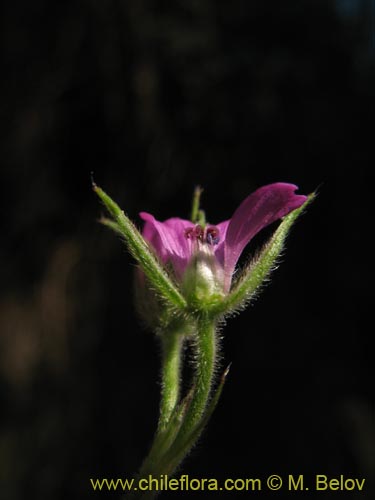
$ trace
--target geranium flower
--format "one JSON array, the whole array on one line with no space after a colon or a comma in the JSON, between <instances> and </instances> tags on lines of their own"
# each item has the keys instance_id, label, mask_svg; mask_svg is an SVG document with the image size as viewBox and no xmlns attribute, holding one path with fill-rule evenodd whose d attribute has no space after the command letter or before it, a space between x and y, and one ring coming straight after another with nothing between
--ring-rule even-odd
<instances>
[{"instance_id":1,"label":"geranium flower","mask_svg":"<svg viewBox=\"0 0 375 500\"><path fill-rule=\"evenodd\" d=\"M252 299L275 266L291 226L314 197L314 192L307 197L295 194L297 187L291 184L277 183L262 187L246 198L233 214L232 218L214 225L206 224L204 214L199 208L200 189L195 191L191 220L171 218L163 222L158 221L150 214L143 212L139 215L145 221L142 234L117 204L99 187L93 182L93 188L109 212L110 218L103 217L100 221L121 236L138 265L137 273L136 302L144 321L157 333L162 345L162 388L159 422L154 441L139 473L138 478L162 475L172 475L199 438L218 402L228 373L228 367L223 373L220 380L214 381L221 359L219 327L223 325L223 319L244 308ZM245 247L259 231L280 218L283 219L268 241L244 269L239 278L233 280L237 263ZM192 372L189 390L183 377ZM191 363L191 370L183 370L184 360ZM184 357L185 347L191 350L191 355ZM140 367L145 365L140 357Z\"/></svg>"},{"instance_id":2,"label":"geranium flower","mask_svg":"<svg viewBox=\"0 0 375 500\"><path fill-rule=\"evenodd\" d=\"M215 286L219 287L223 293L229 293L236 265L244 249L254 236L265 227L303 205L307 201L307 196L294 194L298 186L285 183L274 183L260 188L248 196L240 205L230 219L214 225L210 224L202 225L179 218L171 218L163 222L156 220L153 215L141 211L140 216L145 222L142 235L147 242L151 245L163 264L168 264L172 267L177 281L183 281L186 273L193 263L202 262L201 272L207 272L209 267L215 281Z\"/></svg>"}]
</instances>

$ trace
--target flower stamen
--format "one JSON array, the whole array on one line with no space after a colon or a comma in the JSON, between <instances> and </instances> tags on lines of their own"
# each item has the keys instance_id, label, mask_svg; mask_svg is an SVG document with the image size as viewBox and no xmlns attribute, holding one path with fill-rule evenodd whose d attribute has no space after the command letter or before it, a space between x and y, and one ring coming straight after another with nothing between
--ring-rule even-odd
<instances>
[{"instance_id":1,"label":"flower stamen","mask_svg":"<svg viewBox=\"0 0 375 500\"><path fill-rule=\"evenodd\" d=\"M219 229L215 226L209 226L204 228L198 224L196 226L185 229L184 235L187 239L191 239L193 241L199 241L202 243L206 243L210 245L217 245L220 240L219 233Z\"/></svg>"},{"instance_id":2,"label":"flower stamen","mask_svg":"<svg viewBox=\"0 0 375 500\"><path fill-rule=\"evenodd\" d=\"M219 229L215 226L209 226L206 230L206 241L211 245L216 245L218 244L220 240Z\"/></svg>"}]
</instances>

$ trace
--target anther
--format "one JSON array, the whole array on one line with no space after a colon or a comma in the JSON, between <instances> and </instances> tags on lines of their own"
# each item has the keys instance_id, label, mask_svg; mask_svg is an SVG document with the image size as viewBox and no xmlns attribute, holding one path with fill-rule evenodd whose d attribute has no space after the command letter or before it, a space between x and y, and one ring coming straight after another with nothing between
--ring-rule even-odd
<instances>
[{"instance_id":1,"label":"anther","mask_svg":"<svg viewBox=\"0 0 375 500\"><path fill-rule=\"evenodd\" d=\"M202 242L204 241L205 231L201 225L196 225L194 229L195 237Z\"/></svg>"},{"instance_id":2,"label":"anther","mask_svg":"<svg viewBox=\"0 0 375 500\"><path fill-rule=\"evenodd\" d=\"M211 226L206 229L206 241L211 245L216 245L219 243L220 239L219 234L219 230L218 228L214 226Z\"/></svg>"},{"instance_id":3,"label":"anther","mask_svg":"<svg viewBox=\"0 0 375 500\"><path fill-rule=\"evenodd\" d=\"M201 225L197 225L194 227L190 227L185 229L184 234L187 239L198 240L203 243L206 243L210 245L217 245L220 240L220 234L219 229L215 226L210 226L204 229Z\"/></svg>"}]
</instances>

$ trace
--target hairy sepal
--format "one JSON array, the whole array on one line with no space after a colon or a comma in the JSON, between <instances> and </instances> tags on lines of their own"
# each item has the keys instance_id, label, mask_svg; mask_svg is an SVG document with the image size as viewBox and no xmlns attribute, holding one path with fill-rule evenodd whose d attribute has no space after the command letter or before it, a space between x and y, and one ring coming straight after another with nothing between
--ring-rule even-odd
<instances>
[{"instance_id":1,"label":"hairy sepal","mask_svg":"<svg viewBox=\"0 0 375 500\"><path fill-rule=\"evenodd\" d=\"M313 192L304 204L290 213L282 219L282 221L270 239L265 245L256 258L253 259L245 268L242 274L235 282L229 294L225 297L223 301L213 308L211 314L220 314L226 316L243 309L256 295L273 270L277 267L278 260L283 250L286 239L293 224L315 197Z\"/></svg>"},{"instance_id":2,"label":"hairy sepal","mask_svg":"<svg viewBox=\"0 0 375 500\"><path fill-rule=\"evenodd\" d=\"M103 223L122 236L129 251L134 258L138 263L151 284L154 290L167 306L179 312L183 311L186 307L186 301L168 274L138 230L131 221L114 201L99 187L93 184L93 190L99 197L113 219L102 219Z\"/></svg>"}]
</instances>

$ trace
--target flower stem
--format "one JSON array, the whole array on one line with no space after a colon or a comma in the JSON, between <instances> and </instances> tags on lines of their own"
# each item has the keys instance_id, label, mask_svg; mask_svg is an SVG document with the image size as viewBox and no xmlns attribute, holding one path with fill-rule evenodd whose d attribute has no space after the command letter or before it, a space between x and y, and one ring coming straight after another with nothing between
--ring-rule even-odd
<instances>
[{"instance_id":1,"label":"flower stem","mask_svg":"<svg viewBox=\"0 0 375 500\"><path fill-rule=\"evenodd\" d=\"M162 395L160 407L159 431L163 431L167 425L174 410L178 402L180 393L181 352L182 348L183 336L178 332L168 332L162 336L163 347L162 378Z\"/></svg>"},{"instance_id":2,"label":"flower stem","mask_svg":"<svg viewBox=\"0 0 375 500\"><path fill-rule=\"evenodd\" d=\"M173 422L172 416L178 403L180 392L181 351L182 353L183 335L178 331L167 331L161 336L162 342L162 389L160 407L160 412L158 426L153 443L147 457L143 463L139 473L139 477L143 477L154 472L155 468L161 459L161 455L165 452L170 440L174 437L173 429L168 429L168 424ZM177 421L174 425L179 425Z\"/></svg>"},{"instance_id":3,"label":"flower stem","mask_svg":"<svg viewBox=\"0 0 375 500\"><path fill-rule=\"evenodd\" d=\"M203 414L209 398L213 377L215 365L215 360L217 348L216 335L216 324L205 315L202 315L197 322L197 330L195 342L196 368L196 374L194 384L195 389L192 401L180 432L181 436L185 432L189 432L198 422Z\"/></svg>"},{"instance_id":4,"label":"flower stem","mask_svg":"<svg viewBox=\"0 0 375 500\"><path fill-rule=\"evenodd\" d=\"M196 321L195 344L195 364L196 370L192 387L187 396L180 403L180 380L181 354L184 336L179 332L166 332L163 336L163 389L160 410L159 424L152 447L139 472L138 479L151 477L158 478L163 474L172 476L177 468L198 439L214 408L220 395L225 376L210 403L212 385L215 368L215 363L217 350L216 325L208 315L201 315ZM157 496L157 491L147 491L133 497L145 500L150 500Z\"/></svg>"},{"instance_id":5,"label":"flower stem","mask_svg":"<svg viewBox=\"0 0 375 500\"><path fill-rule=\"evenodd\" d=\"M202 315L197 322L197 329L195 342L196 358L196 373L193 388L192 398L177 435L172 445L167 452L159 465L159 473L168 474L172 474L193 446L199 437L204 426L199 426L204 419L206 409L210 398L215 367L217 349L216 330L216 324L207 315Z\"/></svg>"}]
</instances>

